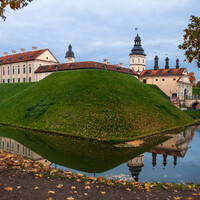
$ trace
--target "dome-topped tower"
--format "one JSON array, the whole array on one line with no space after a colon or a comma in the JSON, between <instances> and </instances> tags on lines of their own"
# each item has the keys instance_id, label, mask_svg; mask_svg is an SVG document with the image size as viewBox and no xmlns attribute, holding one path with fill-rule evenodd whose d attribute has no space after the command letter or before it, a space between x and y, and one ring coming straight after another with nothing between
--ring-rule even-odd
<instances>
[{"instance_id":1,"label":"dome-topped tower","mask_svg":"<svg viewBox=\"0 0 200 200\"><path fill-rule=\"evenodd\" d=\"M143 48L141 46L141 39L139 35L137 33L137 37L136 35L134 42L135 42L133 49L132 48L130 55L129 53L130 59L130 68L134 70L138 73L140 74L144 69L145 71L145 58L146 54L144 52Z\"/></svg>"},{"instance_id":2,"label":"dome-topped tower","mask_svg":"<svg viewBox=\"0 0 200 200\"><path fill-rule=\"evenodd\" d=\"M72 48L71 44L69 44L68 48L68 52L67 50L65 58L66 63L73 63L75 59L74 54L73 50L72 52Z\"/></svg>"}]
</instances>

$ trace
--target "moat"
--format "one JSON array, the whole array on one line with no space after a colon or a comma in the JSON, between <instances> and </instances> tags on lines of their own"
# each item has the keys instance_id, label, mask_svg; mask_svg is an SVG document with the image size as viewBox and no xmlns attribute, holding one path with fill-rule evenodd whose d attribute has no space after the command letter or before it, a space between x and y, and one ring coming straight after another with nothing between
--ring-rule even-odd
<instances>
[{"instance_id":1,"label":"moat","mask_svg":"<svg viewBox=\"0 0 200 200\"><path fill-rule=\"evenodd\" d=\"M101 176L108 178L123 179L131 179L133 176L138 182L151 181L183 183L193 182L196 183L200 183L200 175L199 173L200 161L199 157L200 153L200 125L190 127L177 133L173 132L169 133L164 136L156 136L126 144L111 145L107 144L81 140L66 137L49 135L42 133L35 132L10 128L1 126L0 129L0 149L38 161L44 164L51 164L52 166L66 170L69 169L74 172L96 177Z\"/></svg>"}]
</instances>

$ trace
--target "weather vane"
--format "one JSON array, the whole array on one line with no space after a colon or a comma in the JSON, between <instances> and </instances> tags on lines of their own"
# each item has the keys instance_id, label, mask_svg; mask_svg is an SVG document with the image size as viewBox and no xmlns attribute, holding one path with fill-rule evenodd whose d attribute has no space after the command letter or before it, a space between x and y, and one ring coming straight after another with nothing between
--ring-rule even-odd
<instances>
[{"instance_id":1,"label":"weather vane","mask_svg":"<svg viewBox=\"0 0 200 200\"><path fill-rule=\"evenodd\" d=\"M137 31L137 35L138 33L138 28L136 26L135 31Z\"/></svg>"}]
</instances>

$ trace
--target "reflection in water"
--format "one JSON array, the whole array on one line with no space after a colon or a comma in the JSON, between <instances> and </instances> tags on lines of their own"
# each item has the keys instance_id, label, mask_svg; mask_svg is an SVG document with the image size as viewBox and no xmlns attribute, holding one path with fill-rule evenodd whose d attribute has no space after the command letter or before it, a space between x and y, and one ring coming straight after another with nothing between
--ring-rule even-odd
<instances>
[{"instance_id":1,"label":"reflection in water","mask_svg":"<svg viewBox=\"0 0 200 200\"><path fill-rule=\"evenodd\" d=\"M10 138L2 137L0 135L0 150L2 150L8 153L9 153L25 157L26 158L30 159L34 161L38 161L40 163L44 165L49 165L52 163L50 162L28 148L19 143L14 140Z\"/></svg>"},{"instance_id":2,"label":"reflection in water","mask_svg":"<svg viewBox=\"0 0 200 200\"><path fill-rule=\"evenodd\" d=\"M137 181L156 181L165 182L167 181L179 183L182 181L189 182L189 181L198 182L200 181L199 170L200 161L196 159L199 155L200 130L200 126L194 126L178 134L168 134L167 137L151 137L143 142L139 141L130 142L133 147L117 147L112 145L79 140L63 137L32 132L30 133L24 130L24 132L20 130L18 132L10 128L0 128L0 134L5 137L0 137L0 149L4 150L5 152L12 153L46 164L56 163L57 167L65 170L70 169L76 173L80 172L89 176L93 176L95 172L97 177L98 176L110 177L118 179L129 178L133 177ZM191 150L189 146L189 142L192 147Z\"/></svg>"},{"instance_id":3,"label":"reflection in water","mask_svg":"<svg viewBox=\"0 0 200 200\"><path fill-rule=\"evenodd\" d=\"M168 134L167 136L171 137L172 138L158 145L152 149L148 151L148 152L152 154L152 166L155 167L157 163L157 155L159 154L163 155L163 164L164 168L167 164L167 157L169 156L173 156L174 161L173 163L175 167L177 164L177 157L185 157L188 147L189 142L193 139L194 135L194 132L192 128L189 128L184 131L178 134ZM143 163L144 159L144 154L141 154L141 155L135 158L134 158L127 163L127 167L128 166L132 176L136 181L138 181L138 177L144 165Z\"/></svg>"}]
</instances>

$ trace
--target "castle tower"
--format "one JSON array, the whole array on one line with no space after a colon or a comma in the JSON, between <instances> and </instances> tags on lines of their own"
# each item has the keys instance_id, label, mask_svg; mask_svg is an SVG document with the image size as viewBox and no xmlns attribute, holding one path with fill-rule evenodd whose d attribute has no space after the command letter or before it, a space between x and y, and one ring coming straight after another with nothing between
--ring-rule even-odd
<instances>
[{"instance_id":1,"label":"castle tower","mask_svg":"<svg viewBox=\"0 0 200 200\"><path fill-rule=\"evenodd\" d=\"M72 52L72 48L71 44L69 44L68 49L67 53L66 51L65 62L68 63L73 63L75 59L74 54L73 50Z\"/></svg>"},{"instance_id":2,"label":"castle tower","mask_svg":"<svg viewBox=\"0 0 200 200\"><path fill-rule=\"evenodd\" d=\"M130 55L129 53L130 59L130 68L134 70L138 73L140 74L144 69L145 71L145 58L146 54L144 52L143 48L141 46L141 39L139 35L137 33L137 37L136 35L134 42L135 42L133 49L132 48Z\"/></svg>"}]
</instances>

